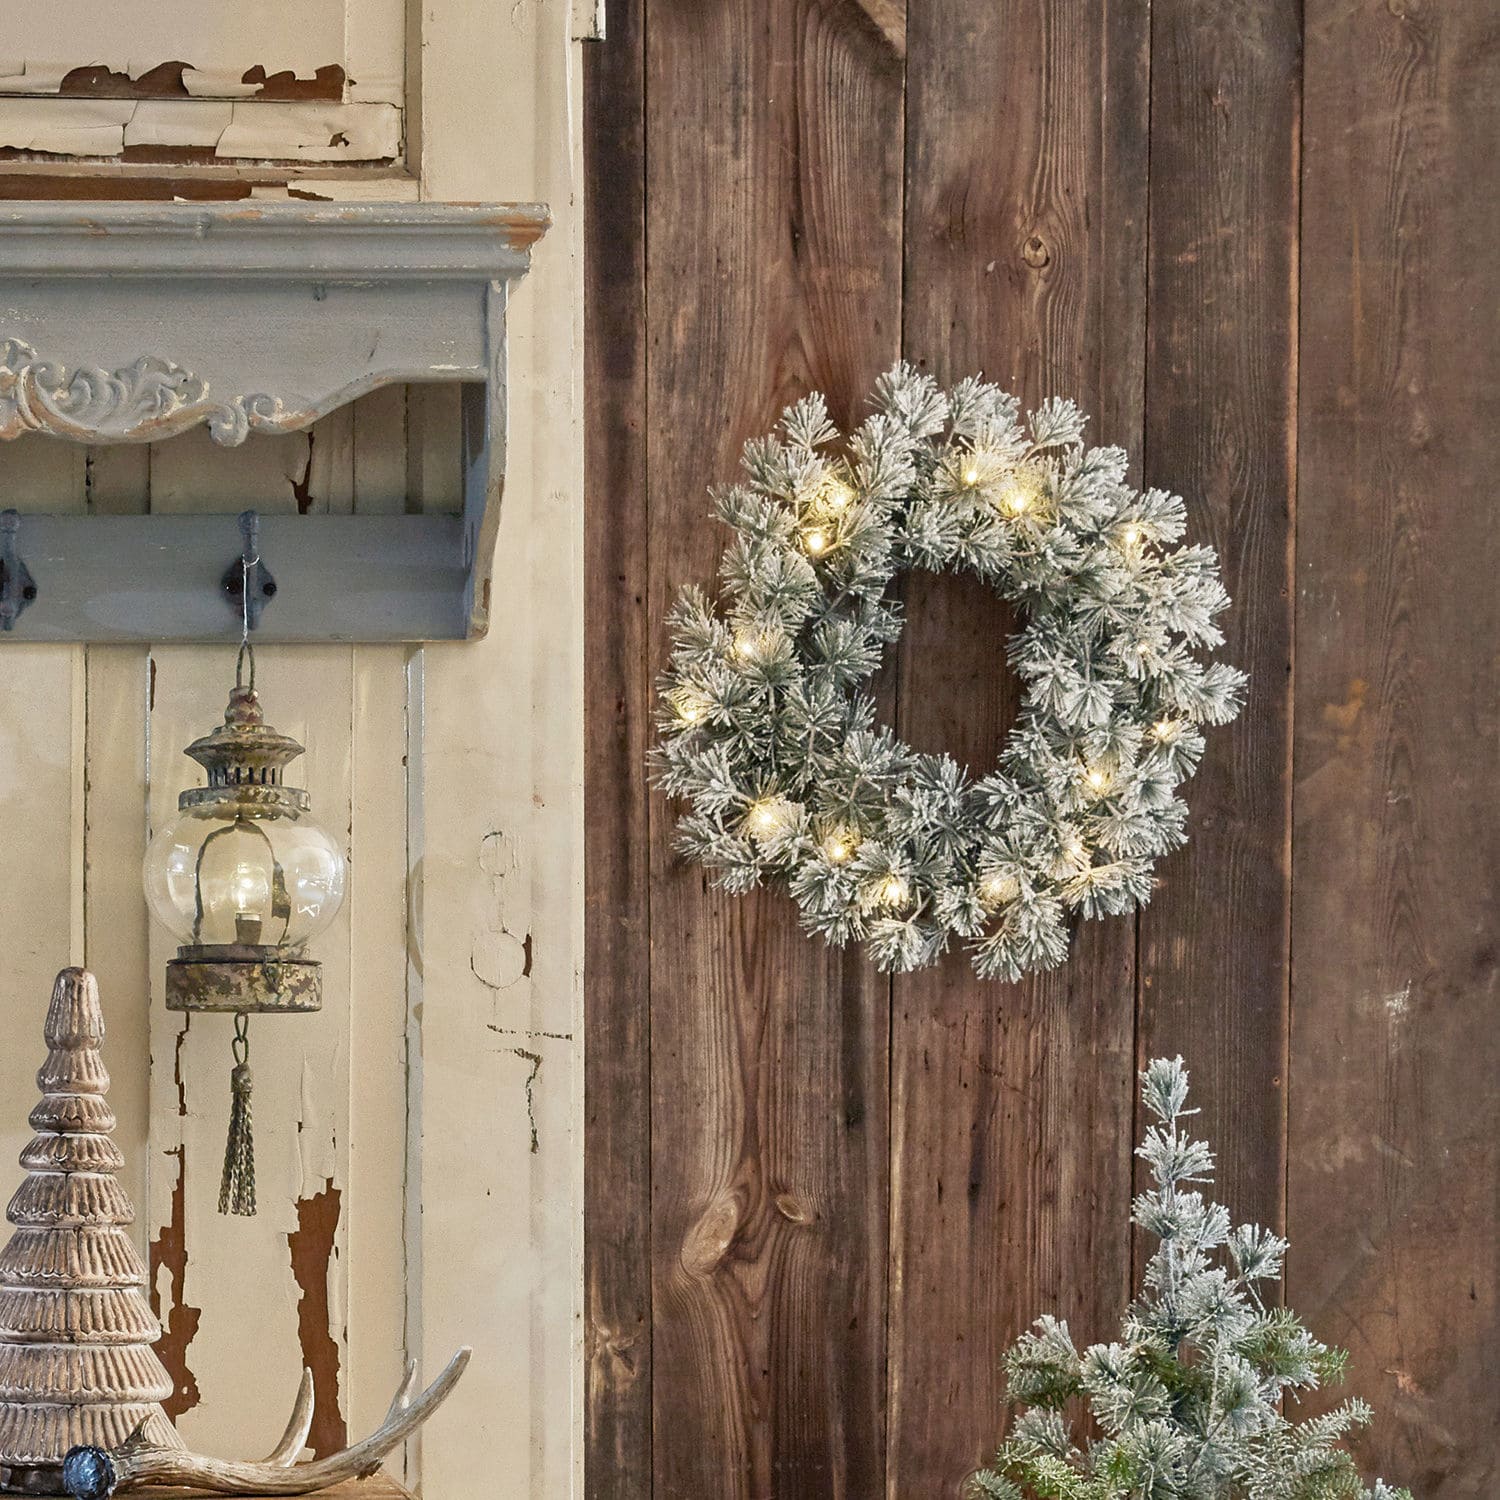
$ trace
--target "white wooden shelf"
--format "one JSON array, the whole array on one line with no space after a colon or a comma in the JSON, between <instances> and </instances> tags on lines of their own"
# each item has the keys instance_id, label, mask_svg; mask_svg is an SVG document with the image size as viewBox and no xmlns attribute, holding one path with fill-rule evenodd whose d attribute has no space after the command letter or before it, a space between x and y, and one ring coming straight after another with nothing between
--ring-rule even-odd
<instances>
[{"instance_id":1,"label":"white wooden shelf","mask_svg":"<svg viewBox=\"0 0 1500 1500\"><path fill-rule=\"evenodd\" d=\"M507 294L528 270L530 249L550 222L541 205L239 203L215 206L21 203L0 209L0 438L89 444L158 442L205 423L215 441L232 448L261 434L295 431L372 389L392 383L462 382L463 517L264 517L261 554L278 579L277 599L263 615L258 638L274 641L443 639L483 635L504 471L506 426L505 330ZM36 593L1 640L150 641L230 639L238 629L217 582L239 549L235 496L211 496L213 515L114 517L24 515L14 547Z\"/></svg>"}]
</instances>

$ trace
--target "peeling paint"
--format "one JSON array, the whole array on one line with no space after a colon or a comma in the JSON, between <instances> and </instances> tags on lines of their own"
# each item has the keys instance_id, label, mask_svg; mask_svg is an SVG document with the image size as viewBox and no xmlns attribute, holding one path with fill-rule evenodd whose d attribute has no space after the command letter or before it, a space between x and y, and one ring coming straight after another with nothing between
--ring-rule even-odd
<instances>
[{"instance_id":1,"label":"peeling paint","mask_svg":"<svg viewBox=\"0 0 1500 1500\"><path fill-rule=\"evenodd\" d=\"M336 1254L335 1243L341 1208L341 1191L327 1178L323 1190L310 1197L299 1198L296 1204L298 1228L287 1235L292 1271L301 1293L298 1306L298 1334L304 1365L312 1373L315 1402L309 1443L316 1458L327 1457L348 1445L347 1427L340 1409L340 1350L332 1332L329 1286L331 1266Z\"/></svg>"},{"instance_id":2,"label":"peeling paint","mask_svg":"<svg viewBox=\"0 0 1500 1500\"><path fill-rule=\"evenodd\" d=\"M198 1331L202 1310L186 1303L185 1284L187 1265L185 1183L185 1147L179 1146L163 1154L177 1158L177 1176L172 1192L170 1218L149 1246L149 1300L153 1314L162 1322L163 1333L155 1349L173 1380L173 1393L162 1405L173 1421L200 1404L200 1390L187 1360L188 1350ZM160 1272L167 1272L171 1298L170 1312L163 1317Z\"/></svg>"},{"instance_id":3,"label":"peeling paint","mask_svg":"<svg viewBox=\"0 0 1500 1500\"><path fill-rule=\"evenodd\" d=\"M476 941L471 952L470 967L476 978L489 989L499 990L508 988L531 973L530 934L523 940L506 931L483 933Z\"/></svg>"},{"instance_id":4,"label":"peeling paint","mask_svg":"<svg viewBox=\"0 0 1500 1500\"><path fill-rule=\"evenodd\" d=\"M68 157L121 157L129 161L185 162L235 160L386 163L400 155L402 111L392 104L327 102L70 96L49 98L0 97L0 150L29 155Z\"/></svg>"},{"instance_id":5,"label":"peeling paint","mask_svg":"<svg viewBox=\"0 0 1500 1500\"><path fill-rule=\"evenodd\" d=\"M0 61L0 92L41 97L50 96L141 99L242 99L275 102L342 102L357 83L338 62L313 65L310 71L287 67L271 68L259 63L240 68L200 67L180 58L147 65L132 63L116 66L97 60L75 66L28 59ZM375 85L380 99L395 102L401 97L395 80L384 80Z\"/></svg>"},{"instance_id":6,"label":"peeling paint","mask_svg":"<svg viewBox=\"0 0 1500 1500\"><path fill-rule=\"evenodd\" d=\"M163 61L134 75L128 72L114 71L105 65L91 64L70 69L61 79L57 90L58 94L99 98L185 98L190 95L183 76L192 65L181 60Z\"/></svg>"},{"instance_id":7,"label":"peeling paint","mask_svg":"<svg viewBox=\"0 0 1500 1500\"><path fill-rule=\"evenodd\" d=\"M346 85L352 87L356 81L346 78L345 68L335 63L316 67L312 78L300 78L290 69L268 74L265 68L258 64L247 70L240 79L243 84L256 86L255 98L287 102L301 100L341 101L344 97Z\"/></svg>"},{"instance_id":8,"label":"peeling paint","mask_svg":"<svg viewBox=\"0 0 1500 1500\"><path fill-rule=\"evenodd\" d=\"M185 1119L188 1114L182 1060L183 1050L190 1030L191 1014L185 1014L175 1040L173 1071L173 1080L177 1096L177 1113L179 1119ZM152 676L152 692L154 700L155 675L155 664L153 659Z\"/></svg>"},{"instance_id":9,"label":"peeling paint","mask_svg":"<svg viewBox=\"0 0 1500 1500\"><path fill-rule=\"evenodd\" d=\"M519 1047L513 1047L513 1054L530 1063L531 1067L525 1082L527 1113L530 1131L530 1152L534 1155L539 1152L539 1136L535 1109L534 1086L542 1064L541 1054Z\"/></svg>"}]
</instances>

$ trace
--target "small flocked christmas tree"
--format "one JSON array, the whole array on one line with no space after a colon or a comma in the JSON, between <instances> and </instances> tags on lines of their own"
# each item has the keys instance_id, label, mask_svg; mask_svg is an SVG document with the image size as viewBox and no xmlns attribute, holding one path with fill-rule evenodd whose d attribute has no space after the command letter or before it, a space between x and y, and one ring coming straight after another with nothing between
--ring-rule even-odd
<instances>
[{"instance_id":1,"label":"small flocked christmas tree","mask_svg":"<svg viewBox=\"0 0 1500 1500\"><path fill-rule=\"evenodd\" d=\"M1232 1229L1228 1210L1206 1199L1194 1185L1211 1183L1214 1163L1209 1146L1184 1134L1188 1077L1180 1058L1152 1062L1143 1077L1143 1100L1155 1120L1139 1150L1156 1183L1136 1199L1133 1220L1159 1243L1145 1270L1143 1291L1126 1312L1120 1341L1077 1352L1065 1323L1046 1316L1007 1353L1005 1364L1010 1400L1026 1408L990 1469L975 1477L973 1492L992 1500L1410 1500L1408 1493L1381 1483L1367 1489L1341 1439L1370 1420L1369 1408L1357 1400L1297 1423L1285 1411L1298 1392L1342 1377L1345 1355L1316 1341L1293 1312L1265 1299L1260 1286L1279 1280L1286 1241L1253 1224ZM1077 1397L1086 1402L1101 1436L1080 1446L1068 1429L1062 1408Z\"/></svg>"},{"instance_id":2,"label":"small flocked christmas tree","mask_svg":"<svg viewBox=\"0 0 1500 1500\"><path fill-rule=\"evenodd\" d=\"M104 1098L110 1082L100 1055L104 1029L95 979L83 969L69 968L57 976L45 1027L49 1052L37 1078L42 1097L29 1116L35 1134L19 1158L28 1175L9 1203L7 1215L16 1231L0 1256L0 1488L33 1493L60 1493L62 1457L77 1443L114 1449L139 1429L151 1443L178 1446L180 1440L160 1404L174 1384L152 1347L161 1329L146 1300L147 1272L126 1231L134 1211L116 1176L123 1159L110 1134L116 1121Z\"/></svg>"}]
</instances>

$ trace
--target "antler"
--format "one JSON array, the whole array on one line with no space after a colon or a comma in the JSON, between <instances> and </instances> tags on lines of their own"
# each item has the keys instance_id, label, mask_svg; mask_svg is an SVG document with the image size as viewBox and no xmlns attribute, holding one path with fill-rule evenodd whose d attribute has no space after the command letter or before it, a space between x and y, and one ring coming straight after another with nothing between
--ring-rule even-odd
<instances>
[{"instance_id":1,"label":"antler","mask_svg":"<svg viewBox=\"0 0 1500 1500\"><path fill-rule=\"evenodd\" d=\"M262 1462L239 1462L131 1442L112 1453L95 1447L72 1448L64 1462L64 1485L75 1500L102 1500L119 1489L168 1484L217 1494L267 1496L303 1495L349 1479L367 1477L376 1471L385 1456L423 1423L455 1387L467 1364L472 1350L462 1347L432 1384L412 1400L416 1366L410 1363L381 1427L360 1442L329 1457L300 1464L293 1461L305 1442L312 1416L311 1375L306 1372L285 1434L270 1456Z\"/></svg>"},{"instance_id":2,"label":"antler","mask_svg":"<svg viewBox=\"0 0 1500 1500\"><path fill-rule=\"evenodd\" d=\"M304 1367L297 1397L282 1438L263 1462L278 1467L290 1467L295 1463L297 1456L306 1444L314 1414L314 1385L312 1372ZM413 1367L408 1364L408 1375Z\"/></svg>"}]
</instances>

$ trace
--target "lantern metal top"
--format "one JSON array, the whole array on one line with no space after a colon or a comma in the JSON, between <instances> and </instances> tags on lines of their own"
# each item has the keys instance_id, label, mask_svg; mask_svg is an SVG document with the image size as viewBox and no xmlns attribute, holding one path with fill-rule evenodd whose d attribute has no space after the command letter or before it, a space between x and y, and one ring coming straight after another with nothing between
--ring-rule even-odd
<instances>
[{"instance_id":1,"label":"lantern metal top","mask_svg":"<svg viewBox=\"0 0 1500 1500\"><path fill-rule=\"evenodd\" d=\"M277 811L307 811L311 804L307 791L282 784L284 768L305 750L299 742L267 725L254 685L253 655L248 645L242 648L236 682L231 691L223 723L187 746L184 753L206 768L209 785L185 790L179 794L179 809L229 802L242 807L252 817L261 809L273 817ZM249 682L241 679L247 655L250 661Z\"/></svg>"}]
</instances>

